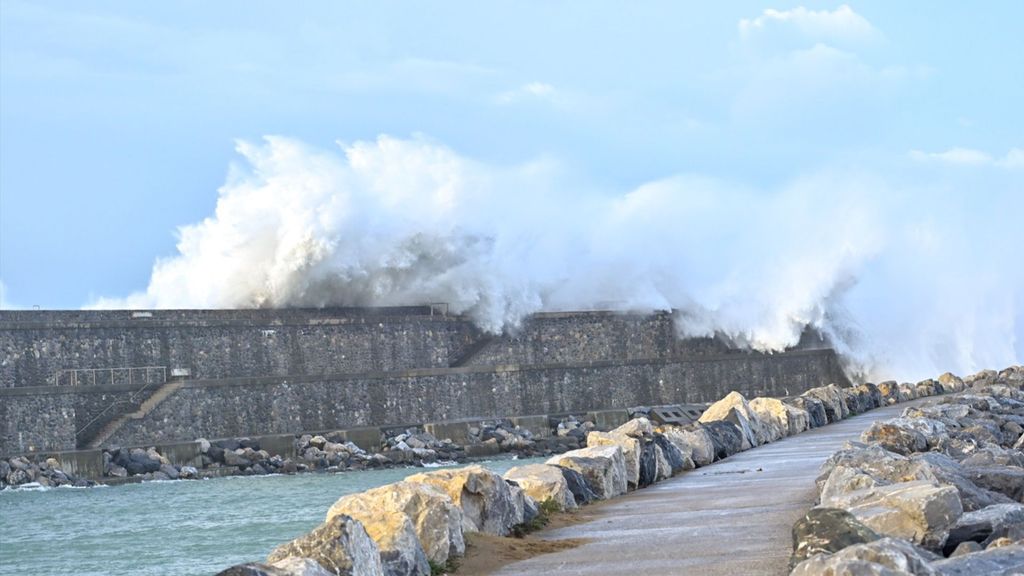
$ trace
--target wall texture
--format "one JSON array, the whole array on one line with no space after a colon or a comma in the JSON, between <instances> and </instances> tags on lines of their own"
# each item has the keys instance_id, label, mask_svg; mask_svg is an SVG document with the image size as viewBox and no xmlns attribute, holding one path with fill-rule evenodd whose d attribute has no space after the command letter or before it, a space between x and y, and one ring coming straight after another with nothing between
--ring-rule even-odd
<instances>
[{"instance_id":1,"label":"wall texture","mask_svg":"<svg viewBox=\"0 0 1024 576\"><path fill-rule=\"evenodd\" d=\"M456 361L457 365L539 364L622 359L672 358L693 355L724 354L741 351L732 348L723 340L712 338L678 338L673 315L666 312L650 314L628 314L597 311L535 314L526 319L521 327L499 337L481 340L476 349L471 349L469 356Z\"/></svg>"},{"instance_id":2,"label":"wall texture","mask_svg":"<svg viewBox=\"0 0 1024 576\"><path fill-rule=\"evenodd\" d=\"M143 384L100 374L95 385L53 386L55 374L64 369L158 366L188 369L188 383L142 419L128 421L107 443L138 444L234 436L429 422L456 418L495 417L627 407L634 405L714 400L733 389L752 395L785 395L830 382L846 382L833 352L816 335L808 333L794 352L766 355L733 349L719 338L678 339L672 315L581 312L534 315L510 335L483 335L464 317L448 315L439 306L373 309L82 311L0 311L0 455L33 450L71 450L89 438L106 422L137 407L155 388L148 388L128 402Z\"/></svg>"},{"instance_id":3,"label":"wall texture","mask_svg":"<svg viewBox=\"0 0 1024 576\"><path fill-rule=\"evenodd\" d=\"M124 445L191 440L200 437L213 438L347 428L370 425L385 426L474 417L480 418L593 410L655 404L713 401L736 389L749 396L786 396L829 382L848 384L831 349L766 355L750 353L681 360L644 360L521 367L440 369L321 378L292 379L272 378L190 382L143 419L129 421L109 442Z\"/></svg>"},{"instance_id":4,"label":"wall texture","mask_svg":"<svg viewBox=\"0 0 1024 576\"><path fill-rule=\"evenodd\" d=\"M448 366L451 357L459 355L481 336L466 320L433 312L431 308L400 308L396 309L359 309L220 311L148 311L134 317L132 311L0 311L0 387L52 385L58 371L68 369L155 366L188 370L191 378L207 379L232 377L301 374L328 374ZM98 383L110 383L110 372L97 375ZM115 374L114 383L123 383L121 375Z\"/></svg>"}]
</instances>

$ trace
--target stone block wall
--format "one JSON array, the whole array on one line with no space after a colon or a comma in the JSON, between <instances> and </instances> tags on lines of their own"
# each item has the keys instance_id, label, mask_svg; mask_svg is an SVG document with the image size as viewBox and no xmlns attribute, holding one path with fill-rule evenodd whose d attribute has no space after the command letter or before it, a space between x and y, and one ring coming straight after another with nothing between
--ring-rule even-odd
<instances>
[{"instance_id":1,"label":"stone block wall","mask_svg":"<svg viewBox=\"0 0 1024 576\"><path fill-rule=\"evenodd\" d=\"M249 376L314 375L448 366L451 356L460 354L480 336L477 330L466 320L433 312L430 308L367 309L360 313L349 309L299 310L151 311L138 318L133 311L0 311L0 388L20 386L45 386L54 384L54 374L63 369L164 366L168 369L186 369L191 378L207 379ZM110 372L98 375L98 383L110 383Z\"/></svg>"},{"instance_id":2,"label":"stone block wall","mask_svg":"<svg viewBox=\"0 0 1024 576\"><path fill-rule=\"evenodd\" d=\"M748 397L789 395L830 382L848 383L832 350L818 350L769 355L749 353L680 360L643 360L521 367L433 369L324 378L269 378L190 382L143 419L129 421L109 442L124 445L191 440L201 436L213 438L372 426L388 426L475 417L482 418L592 410L667 403L713 401L736 389Z\"/></svg>"},{"instance_id":3,"label":"stone block wall","mask_svg":"<svg viewBox=\"0 0 1024 576\"><path fill-rule=\"evenodd\" d=\"M76 418L75 404L77 399L75 393L39 393L17 394L17 390L11 390L16 394L0 395L0 456L39 451L73 450L75 446Z\"/></svg>"}]
</instances>

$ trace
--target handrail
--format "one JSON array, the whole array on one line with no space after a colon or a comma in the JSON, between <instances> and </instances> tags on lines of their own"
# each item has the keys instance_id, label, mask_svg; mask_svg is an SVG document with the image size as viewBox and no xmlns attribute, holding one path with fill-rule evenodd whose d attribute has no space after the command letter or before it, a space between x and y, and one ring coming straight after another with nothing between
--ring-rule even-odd
<instances>
[{"instance_id":1,"label":"handrail","mask_svg":"<svg viewBox=\"0 0 1024 576\"><path fill-rule=\"evenodd\" d=\"M127 400L116 400L109 405L91 419L79 429L75 433L77 444L77 437L91 426L109 411L119 404L134 404L138 396L156 382L147 381L145 385L131 394ZM168 382L165 377L163 381L157 383L162 386Z\"/></svg>"},{"instance_id":2,"label":"handrail","mask_svg":"<svg viewBox=\"0 0 1024 576\"><path fill-rule=\"evenodd\" d=\"M79 386L79 375L91 374L92 378L92 385L96 385L96 375L100 373L109 373L111 386L115 383L115 374L127 374L129 385L134 383L134 374L141 371L147 383L150 383L150 371L158 371L162 380L167 381L167 366L134 366L129 367L84 368L72 368L60 369L55 372L53 378L53 386L61 386L62 377L67 376L69 386Z\"/></svg>"}]
</instances>

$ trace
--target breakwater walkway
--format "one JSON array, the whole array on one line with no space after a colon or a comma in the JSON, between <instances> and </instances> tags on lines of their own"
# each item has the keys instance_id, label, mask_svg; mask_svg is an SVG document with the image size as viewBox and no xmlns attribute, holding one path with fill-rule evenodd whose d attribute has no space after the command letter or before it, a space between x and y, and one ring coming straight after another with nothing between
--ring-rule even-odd
<instances>
[{"instance_id":1,"label":"breakwater walkway","mask_svg":"<svg viewBox=\"0 0 1024 576\"><path fill-rule=\"evenodd\" d=\"M855 440L873 421L897 416L906 408L924 400L885 407L747 451L580 512L582 521L571 526L538 532L537 537L548 540L581 538L589 541L578 547L510 564L495 573L503 576L551 573L566 575L619 575L624 574L787 575L793 523L816 503L815 481L821 464L847 440Z\"/></svg>"}]
</instances>

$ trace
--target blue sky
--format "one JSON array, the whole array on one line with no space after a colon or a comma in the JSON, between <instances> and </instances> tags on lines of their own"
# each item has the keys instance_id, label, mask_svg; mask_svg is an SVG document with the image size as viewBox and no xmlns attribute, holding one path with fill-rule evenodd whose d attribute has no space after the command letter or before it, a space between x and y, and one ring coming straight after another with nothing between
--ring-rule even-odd
<instances>
[{"instance_id":1,"label":"blue sky","mask_svg":"<svg viewBox=\"0 0 1024 576\"><path fill-rule=\"evenodd\" d=\"M542 156L555 157L598 187L628 186L675 172L697 171L759 183L777 181L828 162L900 163L911 149L937 153L961 146L999 157L1024 144L1022 6L1019 2L991 3L984 11L966 3L857 2L848 28L766 17L764 10L792 11L799 3L560 2L310 3L298 11L270 2L167 3L99 2L5 2L0 9L0 88L2 224L1 273L8 300L47 307L79 307L98 295L121 294L145 286L154 258L174 253L175 227L209 216L233 154L233 139L283 133L318 145L421 132L473 157L510 164ZM762 28L745 35L739 22L761 18ZM836 11L839 3L811 3L807 10Z\"/></svg>"},{"instance_id":2,"label":"blue sky","mask_svg":"<svg viewBox=\"0 0 1024 576\"><path fill-rule=\"evenodd\" d=\"M489 170L542 165L551 190L573 189L577 204L592 196L613 198L667 179L684 177L765 198L810 181L826 206L833 187L858 180L867 188L916 192L884 210L895 221L914 215L930 197L940 204L924 217L937 227L956 218L984 222L1021 208L1024 191L1024 40L1020 32L1024 3L988 2L983 11L968 3L902 2L586 2L304 3L301 11L270 2L61 2L4 0L0 7L0 293L4 306L74 308L147 290L155 261L178 255L179 227L219 218L218 195L232 165L261 175L259 162L236 152L236 141L259 142L264 135L283 135L315 150L332 150L388 135L402 142L428 142ZM998 271L1021 252L1022 236L1010 223L995 239L950 244L977 268L1010 285L1015 317L1022 306L1019 272ZM1012 256L982 265L995 251ZM714 212L727 229L731 212Z\"/></svg>"}]
</instances>

